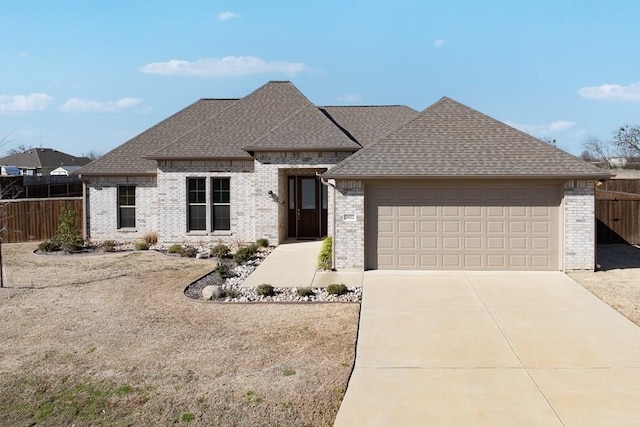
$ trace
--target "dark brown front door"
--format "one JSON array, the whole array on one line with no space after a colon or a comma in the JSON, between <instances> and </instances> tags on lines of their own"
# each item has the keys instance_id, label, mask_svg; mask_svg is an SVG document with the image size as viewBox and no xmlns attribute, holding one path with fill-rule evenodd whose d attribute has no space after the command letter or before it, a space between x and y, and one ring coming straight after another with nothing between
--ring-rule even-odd
<instances>
[{"instance_id":1,"label":"dark brown front door","mask_svg":"<svg viewBox=\"0 0 640 427\"><path fill-rule=\"evenodd\" d=\"M289 236L303 238L315 238L324 236L326 234L327 220L327 194L326 187L320 183L320 179L315 176L290 176L288 179L288 208Z\"/></svg>"}]
</instances>

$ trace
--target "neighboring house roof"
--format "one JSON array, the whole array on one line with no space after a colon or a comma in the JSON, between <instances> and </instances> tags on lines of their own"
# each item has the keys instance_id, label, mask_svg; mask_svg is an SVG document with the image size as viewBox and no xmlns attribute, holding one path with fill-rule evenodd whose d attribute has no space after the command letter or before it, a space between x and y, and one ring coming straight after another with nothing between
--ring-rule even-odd
<instances>
[{"instance_id":1,"label":"neighboring house roof","mask_svg":"<svg viewBox=\"0 0 640 427\"><path fill-rule=\"evenodd\" d=\"M354 154L326 172L325 176L335 178L444 177L458 178L469 177L588 177L599 178L610 177L609 173L529 135L455 101L444 97L403 126Z\"/></svg>"},{"instance_id":2,"label":"neighboring house roof","mask_svg":"<svg viewBox=\"0 0 640 427\"><path fill-rule=\"evenodd\" d=\"M155 159L170 159L193 158L205 159L226 158L252 158L243 148L251 145L290 117L313 105L291 82L269 82L238 101L228 108L179 138L174 142L164 148L153 153L148 153L148 158Z\"/></svg>"},{"instance_id":3,"label":"neighboring house roof","mask_svg":"<svg viewBox=\"0 0 640 427\"><path fill-rule=\"evenodd\" d=\"M51 171L50 175L67 175L71 173L75 172L82 168L82 166L61 166Z\"/></svg>"},{"instance_id":4,"label":"neighboring house roof","mask_svg":"<svg viewBox=\"0 0 640 427\"><path fill-rule=\"evenodd\" d=\"M78 172L82 175L121 175L156 174L157 165L156 161L142 158L150 153L155 151L172 142L177 138L234 104L238 99L201 99L145 131L84 167Z\"/></svg>"},{"instance_id":5,"label":"neighboring house roof","mask_svg":"<svg viewBox=\"0 0 640 427\"><path fill-rule=\"evenodd\" d=\"M417 116L419 112L409 107L400 105L391 105L389 106L326 106L320 108L334 120L337 125L344 129L357 141L364 146L371 144L380 138L390 133Z\"/></svg>"},{"instance_id":6,"label":"neighboring house roof","mask_svg":"<svg viewBox=\"0 0 640 427\"><path fill-rule=\"evenodd\" d=\"M0 158L0 165L10 165L25 169L47 168L49 167L54 168L65 165L72 166L82 166L88 164L91 160L86 157L76 157L60 151L50 148L32 148L23 152Z\"/></svg>"}]
</instances>

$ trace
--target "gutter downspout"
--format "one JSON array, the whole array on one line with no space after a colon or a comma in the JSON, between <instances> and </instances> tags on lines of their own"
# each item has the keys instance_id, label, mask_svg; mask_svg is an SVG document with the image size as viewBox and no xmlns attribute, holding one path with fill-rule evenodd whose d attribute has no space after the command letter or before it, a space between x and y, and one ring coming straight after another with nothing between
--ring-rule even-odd
<instances>
[{"instance_id":1,"label":"gutter downspout","mask_svg":"<svg viewBox=\"0 0 640 427\"><path fill-rule=\"evenodd\" d=\"M333 218L332 225L332 270L335 270L335 250L336 238L335 240L336 234L336 186L324 180L320 174L320 173L316 172L316 176L319 178L321 183L329 188L330 186L333 190L333 194L332 213L332 220Z\"/></svg>"}]
</instances>

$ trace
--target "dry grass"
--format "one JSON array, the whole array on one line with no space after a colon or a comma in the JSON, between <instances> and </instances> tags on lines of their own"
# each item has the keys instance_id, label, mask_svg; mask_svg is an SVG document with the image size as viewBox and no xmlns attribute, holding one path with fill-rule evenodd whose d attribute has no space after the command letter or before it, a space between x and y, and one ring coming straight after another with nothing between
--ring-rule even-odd
<instances>
[{"instance_id":1,"label":"dry grass","mask_svg":"<svg viewBox=\"0 0 640 427\"><path fill-rule=\"evenodd\" d=\"M298 305L220 305L191 303L184 298L182 291L185 285L212 269L211 261L169 257L150 252L81 256L33 256L34 244L3 245L4 263L10 287L0 290L0 317L3 323L0 333L0 425L171 425L176 424L218 426L327 426L332 424L345 388L353 361L357 326L358 306L350 304Z\"/></svg>"}]
</instances>

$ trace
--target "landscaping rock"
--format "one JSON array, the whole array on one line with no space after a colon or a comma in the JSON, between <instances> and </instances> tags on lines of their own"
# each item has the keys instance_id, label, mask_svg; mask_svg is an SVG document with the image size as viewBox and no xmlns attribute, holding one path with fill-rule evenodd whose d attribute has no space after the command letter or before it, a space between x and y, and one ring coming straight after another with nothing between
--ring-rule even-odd
<instances>
[{"instance_id":1,"label":"landscaping rock","mask_svg":"<svg viewBox=\"0 0 640 427\"><path fill-rule=\"evenodd\" d=\"M196 256L197 259L208 259L210 256L209 252L199 252L201 253L197 253Z\"/></svg>"},{"instance_id":2,"label":"landscaping rock","mask_svg":"<svg viewBox=\"0 0 640 427\"><path fill-rule=\"evenodd\" d=\"M203 299L207 300L211 300L216 294L219 296L222 290L221 286L210 285L206 286L202 289L202 295Z\"/></svg>"}]
</instances>

